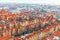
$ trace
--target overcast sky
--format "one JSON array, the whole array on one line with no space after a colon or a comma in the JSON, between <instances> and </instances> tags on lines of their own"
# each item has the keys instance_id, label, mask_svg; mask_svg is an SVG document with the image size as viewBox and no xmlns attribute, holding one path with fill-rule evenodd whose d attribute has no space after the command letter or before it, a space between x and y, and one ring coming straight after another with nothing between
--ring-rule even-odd
<instances>
[{"instance_id":1,"label":"overcast sky","mask_svg":"<svg viewBox=\"0 0 60 40\"><path fill-rule=\"evenodd\" d=\"M0 0L0 3L24 3L35 4L45 4L56 5L60 5L60 0Z\"/></svg>"}]
</instances>

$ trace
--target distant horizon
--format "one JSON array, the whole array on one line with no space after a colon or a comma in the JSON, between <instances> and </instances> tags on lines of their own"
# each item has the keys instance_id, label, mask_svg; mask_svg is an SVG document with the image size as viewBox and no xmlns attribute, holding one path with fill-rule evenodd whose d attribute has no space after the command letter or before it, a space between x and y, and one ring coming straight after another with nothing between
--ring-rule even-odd
<instances>
[{"instance_id":1,"label":"distant horizon","mask_svg":"<svg viewBox=\"0 0 60 40\"><path fill-rule=\"evenodd\" d=\"M7 6L7 4L11 5L15 4L13 5L18 4L22 4L29 5L27 4L32 5L47 5L56 6L60 6L60 5L56 5L46 4L37 4L25 3L0 3L1 5L6 4Z\"/></svg>"},{"instance_id":2,"label":"distant horizon","mask_svg":"<svg viewBox=\"0 0 60 40\"><path fill-rule=\"evenodd\" d=\"M0 3L4 4L3 3L5 4L6 3L19 3L30 4L36 4L47 5L60 5L60 0L0 0Z\"/></svg>"}]
</instances>

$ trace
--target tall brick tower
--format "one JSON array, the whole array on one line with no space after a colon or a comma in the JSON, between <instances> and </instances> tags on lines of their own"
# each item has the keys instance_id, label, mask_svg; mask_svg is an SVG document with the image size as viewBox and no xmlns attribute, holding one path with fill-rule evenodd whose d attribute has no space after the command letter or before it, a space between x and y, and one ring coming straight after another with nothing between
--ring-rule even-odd
<instances>
[{"instance_id":1,"label":"tall brick tower","mask_svg":"<svg viewBox=\"0 0 60 40\"><path fill-rule=\"evenodd\" d=\"M3 14L3 15L7 13L7 10L3 9L1 9L1 14Z\"/></svg>"}]
</instances>

